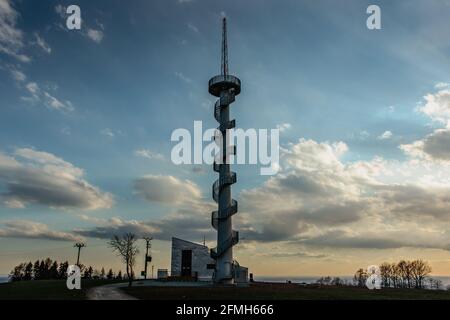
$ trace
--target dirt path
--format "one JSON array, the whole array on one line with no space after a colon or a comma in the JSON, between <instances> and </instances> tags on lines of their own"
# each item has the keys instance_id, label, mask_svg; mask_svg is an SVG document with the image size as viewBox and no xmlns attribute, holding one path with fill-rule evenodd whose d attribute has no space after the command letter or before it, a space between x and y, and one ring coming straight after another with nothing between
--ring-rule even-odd
<instances>
[{"instance_id":1,"label":"dirt path","mask_svg":"<svg viewBox=\"0 0 450 320\"><path fill-rule=\"evenodd\" d=\"M88 300L139 300L121 291L120 287L126 286L126 284L115 284L111 285L108 285L91 288L87 293Z\"/></svg>"}]
</instances>

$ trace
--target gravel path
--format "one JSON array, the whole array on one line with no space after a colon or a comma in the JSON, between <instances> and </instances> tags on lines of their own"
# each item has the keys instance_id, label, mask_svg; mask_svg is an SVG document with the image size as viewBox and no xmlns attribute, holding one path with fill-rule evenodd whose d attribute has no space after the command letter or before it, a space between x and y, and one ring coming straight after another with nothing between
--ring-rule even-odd
<instances>
[{"instance_id":1,"label":"gravel path","mask_svg":"<svg viewBox=\"0 0 450 320\"><path fill-rule=\"evenodd\" d=\"M139 300L122 291L119 287L126 287L127 284L120 283L118 284L114 284L96 287L93 288L88 291L87 296L88 300Z\"/></svg>"},{"instance_id":2,"label":"gravel path","mask_svg":"<svg viewBox=\"0 0 450 320\"><path fill-rule=\"evenodd\" d=\"M127 294L119 288L127 287L128 283L116 283L92 288L87 292L87 296L88 300L138 300L138 299ZM138 280L133 282L133 287L153 286L158 287L205 287L213 285L209 282L162 282L151 280Z\"/></svg>"}]
</instances>

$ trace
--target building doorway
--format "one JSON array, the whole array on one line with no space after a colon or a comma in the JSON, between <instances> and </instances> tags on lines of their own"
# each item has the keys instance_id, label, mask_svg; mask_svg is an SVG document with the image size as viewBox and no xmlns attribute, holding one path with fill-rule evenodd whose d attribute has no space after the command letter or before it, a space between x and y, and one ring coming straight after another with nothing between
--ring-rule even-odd
<instances>
[{"instance_id":1,"label":"building doorway","mask_svg":"<svg viewBox=\"0 0 450 320\"><path fill-rule=\"evenodd\" d=\"M181 276L188 276L188 277L192 276L192 250L182 250L181 272Z\"/></svg>"}]
</instances>

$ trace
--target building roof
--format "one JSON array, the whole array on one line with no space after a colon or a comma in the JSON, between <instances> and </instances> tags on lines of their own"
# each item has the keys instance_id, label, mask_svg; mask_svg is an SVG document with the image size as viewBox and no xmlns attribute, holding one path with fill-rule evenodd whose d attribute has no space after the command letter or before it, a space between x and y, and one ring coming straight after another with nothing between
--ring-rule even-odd
<instances>
[{"instance_id":1,"label":"building roof","mask_svg":"<svg viewBox=\"0 0 450 320\"><path fill-rule=\"evenodd\" d=\"M172 244L175 241L179 241L188 243L192 245L208 248L208 247L202 244L197 243L190 241L174 237L172 237Z\"/></svg>"}]
</instances>

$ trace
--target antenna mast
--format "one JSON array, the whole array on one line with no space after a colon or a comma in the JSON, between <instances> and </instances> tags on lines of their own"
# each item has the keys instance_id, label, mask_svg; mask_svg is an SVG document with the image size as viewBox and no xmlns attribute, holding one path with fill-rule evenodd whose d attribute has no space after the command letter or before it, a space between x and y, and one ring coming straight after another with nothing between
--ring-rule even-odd
<instances>
[{"instance_id":1,"label":"antenna mast","mask_svg":"<svg viewBox=\"0 0 450 320\"><path fill-rule=\"evenodd\" d=\"M222 45L221 64L221 75L226 76L228 75L228 54L227 35L227 24L226 17L223 18L222 37Z\"/></svg>"}]
</instances>

